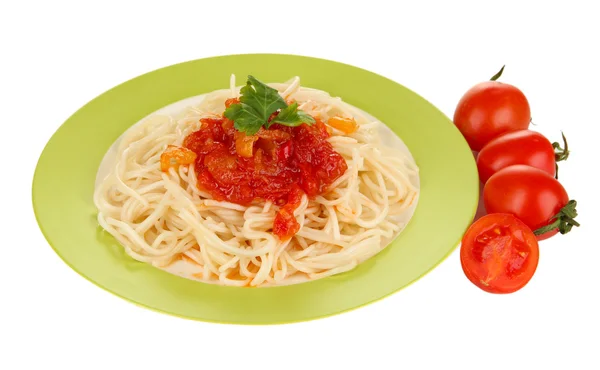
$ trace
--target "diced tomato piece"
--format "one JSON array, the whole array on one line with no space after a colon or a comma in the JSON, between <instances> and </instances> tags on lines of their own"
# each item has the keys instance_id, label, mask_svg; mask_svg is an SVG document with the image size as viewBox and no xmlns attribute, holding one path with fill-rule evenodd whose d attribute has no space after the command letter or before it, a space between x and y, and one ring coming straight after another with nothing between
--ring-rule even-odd
<instances>
[{"instance_id":1,"label":"diced tomato piece","mask_svg":"<svg viewBox=\"0 0 600 370\"><path fill-rule=\"evenodd\" d=\"M347 171L347 165L343 157L335 151L327 140L330 136L324 123L318 120L311 126L304 124L297 127L290 127L276 124L267 129L261 128L256 135L247 136L234 128L233 122L224 117L210 117L201 119L202 125L201 129L188 135L184 140L183 147L194 153L199 188L211 194L214 199L247 205L257 200L268 200L281 207L278 212L273 227L273 232L283 240L292 236L299 230L299 225L292 214L305 195L313 197L327 191L330 185ZM229 99L226 106L240 101Z\"/></svg>"},{"instance_id":2,"label":"diced tomato piece","mask_svg":"<svg viewBox=\"0 0 600 370\"><path fill-rule=\"evenodd\" d=\"M349 118L334 116L329 119L327 123L331 126L347 134L354 133L359 128L354 118Z\"/></svg>"},{"instance_id":3,"label":"diced tomato piece","mask_svg":"<svg viewBox=\"0 0 600 370\"><path fill-rule=\"evenodd\" d=\"M169 145L165 151L161 155L160 161L161 167L161 171L166 172L172 167L176 167L180 165L187 165L192 164L196 160L197 154L190 150L185 148Z\"/></svg>"}]
</instances>

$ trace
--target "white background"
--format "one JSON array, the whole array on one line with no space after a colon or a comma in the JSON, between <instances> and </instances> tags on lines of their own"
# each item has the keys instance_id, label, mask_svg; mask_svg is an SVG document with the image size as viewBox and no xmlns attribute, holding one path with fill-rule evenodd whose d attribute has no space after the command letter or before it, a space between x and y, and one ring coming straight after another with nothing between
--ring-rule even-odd
<instances>
[{"instance_id":1,"label":"white background","mask_svg":"<svg viewBox=\"0 0 600 370\"><path fill-rule=\"evenodd\" d=\"M140 369L230 368L297 369L345 368L349 366L414 369L520 369L541 368L598 369L600 341L599 262L597 181L591 179L598 167L598 107L600 103L598 40L600 30L593 2L517 2L408 2L361 1L347 6L328 1L213 1L186 4L170 0L159 5L103 2L2 2L0 9L0 59L2 198L1 288L0 369L59 367L63 369L131 368ZM94 286L68 268L52 251L37 228L31 205L31 179L40 152L58 126L86 102L115 85L156 68L196 58L246 52L280 52L320 57L348 63L382 74L418 92L451 117L457 101L470 86L493 75L503 63L507 65L502 81L518 85L529 99L536 128L556 140L564 129L573 151L568 161L561 166L561 178L571 197L579 201L581 228L541 243L540 265L531 283L513 295L493 295L482 292L467 281L460 267L458 250L422 280L384 300L353 312L307 323L262 327L229 326L189 321L139 308Z\"/></svg>"}]
</instances>

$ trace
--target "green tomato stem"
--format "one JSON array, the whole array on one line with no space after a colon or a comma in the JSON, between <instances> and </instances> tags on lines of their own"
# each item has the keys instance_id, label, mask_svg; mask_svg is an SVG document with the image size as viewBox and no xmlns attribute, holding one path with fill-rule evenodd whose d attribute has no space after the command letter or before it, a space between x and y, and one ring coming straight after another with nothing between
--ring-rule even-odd
<instances>
[{"instance_id":1,"label":"green tomato stem","mask_svg":"<svg viewBox=\"0 0 600 370\"><path fill-rule=\"evenodd\" d=\"M490 81L496 81L502 74L504 70L505 66L504 64L501 69L493 76L490 79Z\"/></svg>"},{"instance_id":2,"label":"green tomato stem","mask_svg":"<svg viewBox=\"0 0 600 370\"><path fill-rule=\"evenodd\" d=\"M575 219L577 216L577 212L576 208L577 202L574 200L570 200L552 219L553 221L547 225L535 230L534 233L536 235L541 235L545 233L549 232L558 228L559 232L564 235L572 230L573 226L579 227L580 225Z\"/></svg>"},{"instance_id":3,"label":"green tomato stem","mask_svg":"<svg viewBox=\"0 0 600 370\"><path fill-rule=\"evenodd\" d=\"M552 143L553 149L554 147L555 161L555 178L558 179L558 162L563 161L568 159L570 152L568 148L568 144L565 136L563 132L561 130L561 133L564 145L564 148L561 147L560 143L556 142Z\"/></svg>"}]
</instances>

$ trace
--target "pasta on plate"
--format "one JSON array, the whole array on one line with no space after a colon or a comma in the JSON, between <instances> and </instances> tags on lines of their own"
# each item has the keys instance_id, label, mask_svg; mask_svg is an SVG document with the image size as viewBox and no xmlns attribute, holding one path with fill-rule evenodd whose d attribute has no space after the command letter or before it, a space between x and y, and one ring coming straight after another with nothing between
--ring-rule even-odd
<instances>
[{"instance_id":1,"label":"pasta on plate","mask_svg":"<svg viewBox=\"0 0 600 370\"><path fill-rule=\"evenodd\" d=\"M99 172L94 197L99 224L118 241L132 258L185 277L203 282L242 287L258 287L300 283L348 271L384 249L406 226L417 203L419 191L418 168L408 151L401 148L402 143L386 126L366 113L323 91L301 86L298 76L284 83L263 84L254 79L240 88L232 75L229 89L218 90L195 99L195 103L176 114L153 114L125 132L112 149L112 158L107 154ZM249 126L262 120L263 126Z\"/></svg>"}]
</instances>

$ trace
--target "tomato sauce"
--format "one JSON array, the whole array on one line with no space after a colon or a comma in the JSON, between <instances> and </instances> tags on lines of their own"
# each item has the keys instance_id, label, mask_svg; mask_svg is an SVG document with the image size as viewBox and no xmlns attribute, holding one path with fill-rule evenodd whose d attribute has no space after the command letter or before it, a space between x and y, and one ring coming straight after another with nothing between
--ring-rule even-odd
<instances>
[{"instance_id":1,"label":"tomato sauce","mask_svg":"<svg viewBox=\"0 0 600 370\"><path fill-rule=\"evenodd\" d=\"M301 228L292 213L300 204L303 194L314 197L325 192L332 183L347 171L347 164L341 155L335 151L327 140L330 136L325 125L319 119L312 125L303 124L296 127L291 127L275 124L268 129L261 128L256 135L248 136L236 130L232 121L224 117L201 118L202 128L188 135L184 140L183 146L196 154L195 167L199 188L211 194L214 199L244 205L248 205L257 200L269 200L280 207L273 224L273 233L283 240L289 239Z\"/></svg>"}]
</instances>

